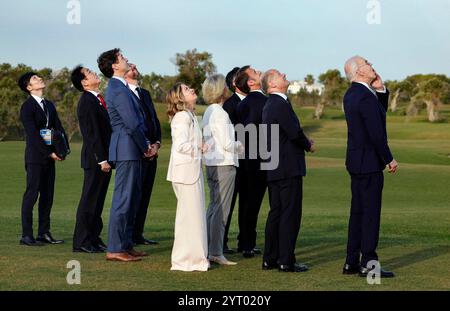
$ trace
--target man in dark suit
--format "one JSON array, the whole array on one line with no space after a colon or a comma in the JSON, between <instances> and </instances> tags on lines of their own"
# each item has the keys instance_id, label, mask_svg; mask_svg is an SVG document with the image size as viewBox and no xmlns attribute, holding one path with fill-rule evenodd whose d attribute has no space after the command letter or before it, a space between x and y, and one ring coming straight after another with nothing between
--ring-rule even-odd
<instances>
[{"instance_id":1,"label":"man in dark suit","mask_svg":"<svg viewBox=\"0 0 450 311\"><path fill-rule=\"evenodd\" d=\"M302 211L302 192L303 178L306 174L305 151L314 152L315 148L311 141L305 135L298 119L286 95L289 82L284 75L273 68L265 73L262 79L262 87L265 92L270 95L263 110L263 124L268 126L267 144L272 153L277 149L273 146L278 143L278 154L272 154L270 160L275 166L267 170L267 176L269 192L270 209L266 223L264 255L262 269L267 270L277 268L283 272L303 272L308 270L308 266L296 262L295 253L295 247L300 227ZM278 135L272 131L275 125L278 129Z\"/></svg>"},{"instance_id":2,"label":"man in dark suit","mask_svg":"<svg viewBox=\"0 0 450 311\"><path fill-rule=\"evenodd\" d=\"M161 145L161 126L149 91L139 86L138 80L140 76L139 72L134 64L130 64L130 70L125 74L125 79L128 83L133 95L141 106L144 112L144 120L147 130L145 133L146 137L151 145L151 156L143 159L142 164L142 186L142 192L140 204L136 216L133 233L133 242L138 245L140 244L147 245L158 244L158 242L154 240L146 239L143 233L146 218L157 168L157 162L158 152Z\"/></svg>"},{"instance_id":3,"label":"man in dark suit","mask_svg":"<svg viewBox=\"0 0 450 311\"><path fill-rule=\"evenodd\" d=\"M35 73L29 72L21 76L18 81L18 86L26 93L30 95L21 107L20 114L20 118L25 130L26 137L25 160L25 167L27 175L26 182L26 190L23 197L22 208L22 237L19 244L31 246L40 246L44 243L53 244L60 244L65 241L52 238L50 231L50 215L53 202L55 175L55 161L60 161L64 160L63 156L56 153L55 148L50 140L45 141L40 132L52 130L60 131L66 137L65 133L53 103L43 98L43 92L46 86L42 78ZM39 196L39 220L38 235L35 240L32 227L33 219L33 208Z\"/></svg>"},{"instance_id":4,"label":"man in dark suit","mask_svg":"<svg viewBox=\"0 0 450 311\"><path fill-rule=\"evenodd\" d=\"M144 115L141 107L132 94L124 77L129 68L128 61L122 54L118 48L102 53L98 59L99 68L106 77L110 79L105 94L105 100L107 105L112 131L109 149L109 160L115 164L116 171L114 192L110 214L108 248L106 259L127 262L140 260L148 254L144 252L136 251L133 247L132 236L136 214L140 204L141 196L141 181L142 157L150 157L151 146L145 135L146 129L144 121Z\"/></svg>"},{"instance_id":5,"label":"man in dark suit","mask_svg":"<svg viewBox=\"0 0 450 311\"><path fill-rule=\"evenodd\" d=\"M101 216L111 176L111 167L108 161L109 146L111 135L111 129L109 117L105 101L99 90L100 80L96 73L82 66L78 66L71 72L71 79L74 87L82 93L78 103L77 112L79 126L83 139L83 145L81 151L81 166L84 170L84 182L81 197L77 211L76 223L74 232L73 243L73 251L90 253L103 252L106 250L106 246L100 237L103 226L102 218Z\"/></svg>"},{"instance_id":6,"label":"man in dark suit","mask_svg":"<svg viewBox=\"0 0 450 311\"><path fill-rule=\"evenodd\" d=\"M383 171L387 165L391 174L397 170L398 163L394 159L388 145L386 126L386 115L389 93L384 86L380 77L375 71L370 63L362 57L354 56L347 61L344 68L347 78L352 82L344 97L344 107L348 130L346 166L351 178L352 199L348 233L347 256L343 270L344 274L358 274L364 278L375 266L373 261L378 261L378 256L376 252L379 236L382 194L384 179ZM393 277L394 273L380 269L380 277Z\"/></svg>"},{"instance_id":7,"label":"man in dark suit","mask_svg":"<svg viewBox=\"0 0 450 311\"><path fill-rule=\"evenodd\" d=\"M238 247L238 251L242 251L244 258L250 258L261 253L260 249L256 248L256 240L257 234L256 230L259 211L263 200L267 185L266 178L266 172L261 170L261 160L259 152L259 126L262 121L262 112L267 98L261 90L261 72L254 69L249 66L244 66L237 72L235 80L235 86L248 95L237 105L237 119L238 123L245 127L249 126L254 128L256 135L255 137L250 137L251 130L245 132L245 150L244 159L239 160L240 173L239 180L239 209L238 220L239 226Z\"/></svg>"},{"instance_id":8,"label":"man in dark suit","mask_svg":"<svg viewBox=\"0 0 450 311\"><path fill-rule=\"evenodd\" d=\"M247 95L237 88L235 84L235 77L240 68L235 66L226 76L226 82L227 86L233 95L228 98L223 104L223 108L228 114L233 126L238 123L237 119L237 106ZM229 214L225 228L224 239L223 252L226 254L233 254L234 250L228 247L228 234L234 208L239 190L239 167L237 167L237 171L235 179L235 185Z\"/></svg>"}]
</instances>

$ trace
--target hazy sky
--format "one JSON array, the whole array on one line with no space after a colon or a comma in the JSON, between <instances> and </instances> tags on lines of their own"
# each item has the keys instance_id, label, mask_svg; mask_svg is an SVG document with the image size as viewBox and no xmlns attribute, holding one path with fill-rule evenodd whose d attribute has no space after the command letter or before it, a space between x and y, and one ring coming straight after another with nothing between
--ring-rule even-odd
<instances>
[{"instance_id":1,"label":"hazy sky","mask_svg":"<svg viewBox=\"0 0 450 311\"><path fill-rule=\"evenodd\" d=\"M96 58L102 51L119 46L128 58L144 73L176 74L175 67L171 61L176 53L195 48L212 53L218 72L226 74L232 67L249 64L260 70L265 70L273 67L287 73L289 79L302 79L308 72L317 75L332 67L342 70L343 62L352 55L359 54L368 58L385 79L399 79L415 73L442 73L450 75L450 0L381 0L381 23L376 25L367 23L368 0L147 0L81 0L81 25L71 25L66 22L68 0L2 0L0 6L0 62L23 63L36 68L49 67L56 69L66 66L70 68L81 62L97 71Z\"/></svg>"}]
</instances>

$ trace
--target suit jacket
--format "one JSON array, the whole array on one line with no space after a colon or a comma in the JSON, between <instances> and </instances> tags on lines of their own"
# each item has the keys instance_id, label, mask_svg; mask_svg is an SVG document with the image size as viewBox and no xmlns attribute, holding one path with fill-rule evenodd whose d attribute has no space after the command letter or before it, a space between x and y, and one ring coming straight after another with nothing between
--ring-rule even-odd
<instances>
[{"instance_id":1,"label":"suit jacket","mask_svg":"<svg viewBox=\"0 0 450 311\"><path fill-rule=\"evenodd\" d=\"M175 114L171 121L171 128L172 144L169 165L168 169L167 180L175 183L190 184L194 184L199 178L202 173L202 162L201 164L202 155L199 149L202 142L202 133L199 125L194 115L187 111L180 111Z\"/></svg>"},{"instance_id":2,"label":"suit jacket","mask_svg":"<svg viewBox=\"0 0 450 311\"><path fill-rule=\"evenodd\" d=\"M244 126L251 124L255 125L257 129L257 138L256 142L258 150L257 159L250 159L249 135L246 133L245 141L244 145L245 149L245 158L241 160L239 165L245 170L252 170L250 171L260 170L261 159L259 152L259 143L260 131L259 126L262 122L262 111L267 99L265 95L258 91L254 91L249 93L237 106L237 116L238 122Z\"/></svg>"},{"instance_id":3,"label":"suit jacket","mask_svg":"<svg viewBox=\"0 0 450 311\"><path fill-rule=\"evenodd\" d=\"M112 131L109 149L109 160L114 162L117 161L123 161L142 160L144 154L148 149L148 141L145 135L147 129L144 124L144 113L140 105L132 94L131 90L119 80L115 78L110 78L105 94L105 99L108 109Z\"/></svg>"},{"instance_id":4,"label":"suit jacket","mask_svg":"<svg viewBox=\"0 0 450 311\"><path fill-rule=\"evenodd\" d=\"M385 94L377 92L376 96L365 86L359 83L353 82L344 97L344 107L348 130L346 165L348 172L355 174L364 174L382 171L393 159L390 149L388 145L386 127L386 112L388 103L389 91Z\"/></svg>"},{"instance_id":5,"label":"suit jacket","mask_svg":"<svg viewBox=\"0 0 450 311\"><path fill-rule=\"evenodd\" d=\"M20 119L24 127L26 138L25 159L25 163L45 164L49 160L54 161L48 156L55 151L54 146L47 146L40 135L40 130L45 128L57 130L61 132L67 137L60 121L54 104L48 100L45 100L48 111L49 118L48 127L46 127L47 123L46 114L37 101L30 95L27 100L22 104L20 112Z\"/></svg>"},{"instance_id":6,"label":"suit jacket","mask_svg":"<svg viewBox=\"0 0 450 311\"><path fill-rule=\"evenodd\" d=\"M83 138L83 143L81 153L81 168L88 169L98 167L98 163L108 160L109 145L112 132L108 112L101 104L98 98L93 94L87 91L84 91L81 96L78 103L77 112L80 130Z\"/></svg>"},{"instance_id":7,"label":"suit jacket","mask_svg":"<svg viewBox=\"0 0 450 311\"><path fill-rule=\"evenodd\" d=\"M305 152L310 150L311 144L309 140L305 135L302 129L300 122L293 109L291 104L282 97L276 94L270 94L263 110L263 123L268 125L268 131L267 142L269 150L272 150L271 141L278 141L279 145L279 152L278 157L279 161L278 165L275 169L267 171L267 181L273 181L306 175ZM279 134L277 138L273 136L271 130L271 125L275 125L279 126Z\"/></svg>"},{"instance_id":8,"label":"suit jacket","mask_svg":"<svg viewBox=\"0 0 450 311\"><path fill-rule=\"evenodd\" d=\"M161 126L149 91L143 88L139 88L140 90L141 98L136 98L139 102L144 110L145 116L145 120L144 120L147 130L145 134L147 138L152 144L158 141L161 142ZM134 96L136 94L132 93Z\"/></svg>"},{"instance_id":9,"label":"suit jacket","mask_svg":"<svg viewBox=\"0 0 450 311\"><path fill-rule=\"evenodd\" d=\"M227 112L232 123L234 125L238 123L237 108L238 104L242 101L236 93L232 93L234 94L226 100L223 105L223 109Z\"/></svg>"}]
</instances>

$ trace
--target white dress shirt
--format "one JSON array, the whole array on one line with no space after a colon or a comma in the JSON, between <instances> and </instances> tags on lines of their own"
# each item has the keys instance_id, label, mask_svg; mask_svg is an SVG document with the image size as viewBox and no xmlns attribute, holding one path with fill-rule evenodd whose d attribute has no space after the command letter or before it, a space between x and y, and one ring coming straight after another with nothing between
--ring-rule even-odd
<instances>
[{"instance_id":1,"label":"white dress shirt","mask_svg":"<svg viewBox=\"0 0 450 311\"><path fill-rule=\"evenodd\" d=\"M43 98L40 97L32 94L30 95L36 100L43 111L45 111L42 101L43 101Z\"/></svg>"},{"instance_id":2,"label":"white dress shirt","mask_svg":"<svg viewBox=\"0 0 450 311\"><path fill-rule=\"evenodd\" d=\"M140 99L141 99L138 92L137 93L137 88L140 86L136 85L133 84L129 83L128 83L128 85L132 92Z\"/></svg>"},{"instance_id":3,"label":"white dress shirt","mask_svg":"<svg viewBox=\"0 0 450 311\"><path fill-rule=\"evenodd\" d=\"M119 80L126 86L128 85L128 84L123 77L115 76L111 77Z\"/></svg>"},{"instance_id":4,"label":"white dress shirt","mask_svg":"<svg viewBox=\"0 0 450 311\"><path fill-rule=\"evenodd\" d=\"M205 142L209 147L207 151L204 154L205 162L206 166L220 166L233 165L238 167L238 153L243 152L243 147L241 142L235 140L234 128L227 113L220 104L211 104L205 111L203 117L203 135Z\"/></svg>"},{"instance_id":5,"label":"white dress shirt","mask_svg":"<svg viewBox=\"0 0 450 311\"><path fill-rule=\"evenodd\" d=\"M242 94L241 94L237 92L234 93L239 97L241 101L247 96Z\"/></svg>"},{"instance_id":6,"label":"white dress shirt","mask_svg":"<svg viewBox=\"0 0 450 311\"><path fill-rule=\"evenodd\" d=\"M376 96L376 92L382 93L386 93L386 87L384 86L383 85L384 89L382 90L375 90L366 83L365 82L355 81L355 82L363 85L367 88Z\"/></svg>"}]
</instances>

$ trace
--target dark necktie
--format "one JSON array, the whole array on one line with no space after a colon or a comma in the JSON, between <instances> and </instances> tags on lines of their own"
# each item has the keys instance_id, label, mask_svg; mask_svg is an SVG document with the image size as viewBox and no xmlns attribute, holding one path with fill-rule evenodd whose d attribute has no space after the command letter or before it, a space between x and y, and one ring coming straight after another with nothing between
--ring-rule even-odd
<instances>
[{"instance_id":1,"label":"dark necktie","mask_svg":"<svg viewBox=\"0 0 450 311\"><path fill-rule=\"evenodd\" d=\"M48 127L49 123L49 113L47 105L45 100L43 98L41 102L41 103L43 107L44 112L46 117L46 127Z\"/></svg>"},{"instance_id":2,"label":"dark necktie","mask_svg":"<svg viewBox=\"0 0 450 311\"><path fill-rule=\"evenodd\" d=\"M97 95L97 96L100 101L102 105L105 109L106 110L108 110L106 104L106 103L102 95L100 94Z\"/></svg>"}]
</instances>

